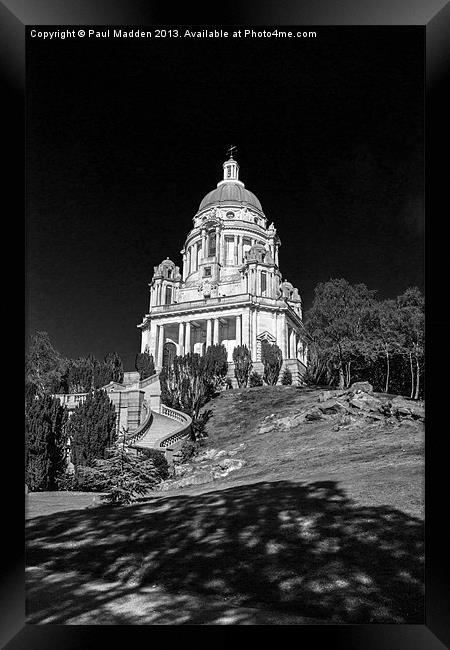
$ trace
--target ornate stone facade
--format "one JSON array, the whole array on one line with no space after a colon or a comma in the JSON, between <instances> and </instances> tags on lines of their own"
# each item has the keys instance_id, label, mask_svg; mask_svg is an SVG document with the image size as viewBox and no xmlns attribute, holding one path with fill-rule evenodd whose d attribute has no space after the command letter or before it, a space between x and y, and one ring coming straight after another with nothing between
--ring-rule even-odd
<instances>
[{"instance_id":1,"label":"ornate stone facade","mask_svg":"<svg viewBox=\"0 0 450 650\"><path fill-rule=\"evenodd\" d=\"M174 355L190 352L202 353L211 344L222 343L226 346L232 376L232 352L237 345L246 344L251 351L255 368L259 369L262 338L277 343L283 352L284 365L290 368L296 383L300 381L306 366L306 338L302 322L302 304L298 290L282 277L279 267L279 251L281 243L274 224L269 224L258 199L239 179L239 164L231 157L223 163L224 174L216 189L206 195L193 219L193 228L188 234L182 251L182 271L168 258L155 267L150 287L149 311L138 326L142 332L141 352L147 349L153 356L157 370Z\"/></svg>"}]
</instances>

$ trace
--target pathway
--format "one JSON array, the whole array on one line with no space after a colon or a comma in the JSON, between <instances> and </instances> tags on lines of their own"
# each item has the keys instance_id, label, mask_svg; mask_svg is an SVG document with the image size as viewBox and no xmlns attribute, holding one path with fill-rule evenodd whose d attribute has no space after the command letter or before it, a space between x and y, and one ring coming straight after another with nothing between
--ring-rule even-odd
<instances>
[{"instance_id":1,"label":"pathway","mask_svg":"<svg viewBox=\"0 0 450 650\"><path fill-rule=\"evenodd\" d=\"M143 437L136 441L136 446L147 448L153 448L158 447L158 441L162 438L174 431L180 428L180 423L172 419L155 412L153 412L153 420L151 425Z\"/></svg>"}]
</instances>

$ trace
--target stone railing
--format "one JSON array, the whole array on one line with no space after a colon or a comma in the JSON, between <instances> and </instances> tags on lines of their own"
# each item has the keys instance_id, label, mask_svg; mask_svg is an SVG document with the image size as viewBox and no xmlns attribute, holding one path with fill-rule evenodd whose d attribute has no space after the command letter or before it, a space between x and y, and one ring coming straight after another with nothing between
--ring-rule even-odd
<instances>
[{"instance_id":1,"label":"stone railing","mask_svg":"<svg viewBox=\"0 0 450 650\"><path fill-rule=\"evenodd\" d=\"M69 394L53 394L52 397L59 398L61 405L65 406L70 409L74 408L85 401L87 397L88 393L73 393Z\"/></svg>"},{"instance_id":2,"label":"stone railing","mask_svg":"<svg viewBox=\"0 0 450 650\"><path fill-rule=\"evenodd\" d=\"M127 445L133 445L135 442L143 437L151 425L153 418L152 410L145 400L143 401L142 407L146 412L144 419L136 430L126 435L125 441Z\"/></svg>"},{"instance_id":3,"label":"stone railing","mask_svg":"<svg viewBox=\"0 0 450 650\"><path fill-rule=\"evenodd\" d=\"M144 389L144 388L158 380L159 380L159 373L156 373L152 375L143 380L139 380L139 387L140 389Z\"/></svg>"},{"instance_id":4,"label":"stone railing","mask_svg":"<svg viewBox=\"0 0 450 650\"><path fill-rule=\"evenodd\" d=\"M167 450L171 452L170 448L178 442L187 437L190 433L192 424L192 420L190 416L167 406L161 403L160 410L161 415L163 415L179 422L180 426L159 440L159 447Z\"/></svg>"}]
</instances>

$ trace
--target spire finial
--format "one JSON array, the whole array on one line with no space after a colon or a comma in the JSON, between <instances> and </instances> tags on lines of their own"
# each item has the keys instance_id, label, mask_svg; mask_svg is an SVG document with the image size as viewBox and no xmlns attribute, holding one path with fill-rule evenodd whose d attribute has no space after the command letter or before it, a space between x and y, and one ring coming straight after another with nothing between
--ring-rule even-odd
<instances>
[{"instance_id":1,"label":"spire finial","mask_svg":"<svg viewBox=\"0 0 450 650\"><path fill-rule=\"evenodd\" d=\"M229 152L229 159L232 159L233 157L233 150L237 150L237 147L235 145L231 145L227 151L228 154Z\"/></svg>"}]
</instances>

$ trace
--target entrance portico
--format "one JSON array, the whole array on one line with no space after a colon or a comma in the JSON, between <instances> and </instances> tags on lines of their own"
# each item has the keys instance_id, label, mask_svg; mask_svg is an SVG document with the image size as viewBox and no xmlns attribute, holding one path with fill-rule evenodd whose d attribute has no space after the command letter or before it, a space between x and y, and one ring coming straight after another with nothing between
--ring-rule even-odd
<instances>
[{"instance_id":1,"label":"entrance portico","mask_svg":"<svg viewBox=\"0 0 450 650\"><path fill-rule=\"evenodd\" d=\"M226 315L212 315L206 318L194 317L178 322L162 320L154 325L156 340L154 346L155 351L154 358L156 367L160 368L163 363L165 346L170 343L174 346L177 355L192 353L204 354L205 349L211 345L223 344L227 350L228 360L232 362L232 354L235 347L242 344L242 313ZM150 351L152 346L147 344Z\"/></svg>"}]
</instances>

